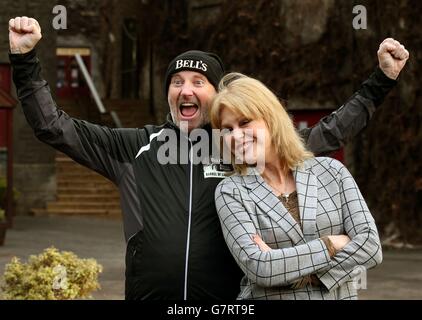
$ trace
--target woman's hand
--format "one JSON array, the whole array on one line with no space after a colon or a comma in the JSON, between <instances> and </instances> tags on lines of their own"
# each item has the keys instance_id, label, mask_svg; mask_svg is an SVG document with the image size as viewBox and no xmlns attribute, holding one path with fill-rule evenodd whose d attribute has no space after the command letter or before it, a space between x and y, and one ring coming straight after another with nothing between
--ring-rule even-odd
<instances>
[{"instance_id":1,"label":"woman's hand","mask_svg":"<svg viewBox=\"0 0 422 320\"><path fill-rule=\"evenodd\" d=\"M336 252L340 251L352 240L346 235L332 235L327 237L330 241L334 248Z\"/></svg>"},{"instance_id":2,"label":"woman's hand","mask_svg":"<svg viewBox=\"0 0 422 320\"><path fill-rule=\"evenodd\" d=\"M326 237L330 243L330 247L333 249L331 255L332 256L343 249L351 240L347 235L331 235ZM271 250L271 249L262 239L259 235L254 235L253 237L253 241L257 244L262 252L267 252Z\"/></svg>"},{"instance_id":3,"label":"woman's hand","mask_svg":"<svg viewBox=\"0 0 422 320\"><path fill-rule=\"evenodd\" d=\"M291 289L296 290L301 289L305 287L309 284L317 286L321 284L318 278L314 275L307 275L309 276L302 277L295 281L290 285ZM264 242L260 236L256 235L253 236L253 241L257 244L262 252L267 252L271 250L271 248Z\"/></svg>"},{"instance_id":4,"label":"woman's hand","mask_svg":"<svg viewBox=\"0 0 422 320\"><path fill-rule=\"evenodd\" d=\"M256 235L253 236L253 241L257 244L262 252L267 252L271 250L271 248L264 242L260 236Z\"/></svg>"}]
</instances>

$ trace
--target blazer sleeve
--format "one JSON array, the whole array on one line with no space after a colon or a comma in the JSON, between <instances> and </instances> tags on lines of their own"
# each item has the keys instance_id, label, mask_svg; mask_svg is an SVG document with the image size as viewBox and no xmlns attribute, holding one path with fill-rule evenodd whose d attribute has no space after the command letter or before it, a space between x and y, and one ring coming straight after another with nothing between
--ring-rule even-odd
<instances>
[{"instance_id":1,"label":"blazer sleeve","mask_svg":"<svg viewBox=\"0 0 422 320\"><path fill-rule=\"evenodd\" d=\"M215 195L216 206L222 227L224 237L229 249L239 266L250 280L263 287L282 286L288 285L301 278L329 266L330 260L329 254L327 248L322 240L318 239L293 247L288 248L271 250L267 252L262 252L252 239L253 235L261 233L255 227L243 203L239 190L234 182L228 178L219 184L216 190Z\"/></svg>"},{"instance_id":2,"label":"blazer sleeve","mask_svg":"<svg viewBox=\"0 0 422 320\"><path fill-rule=\"evenodd\" d=\"M382 250L377 228L375 222L355 181L346 167L335 161L341 165L339 173L340 179L340 194L342 206L343 221L345 233L350 237L351 241L340 251L333 257L329 268L318 273L317 276L324 285L330 291L339 287L346 282L362 274L362 268L367 269L374 267L382 262Z\"/></svg>"},{"instance_id":3,"label":"blazer sleeve","mask_svg":"<svg viewBox=\"0 0 422 320\"><path fill-rule=\"evenodd\" d=\"M119 179L127 166L123 164L130 162L134 157L137 134L136 129L114 129L101 126L73 118L58 108L52 97L48 83L41 77L41 68L35 49L25 54L9 54L10 60L13 67L13 78L22 108L28 123L32 128L36 137L43 142L66 154L77 162L94 170L118 184Z\"/></svg>"},{"instance_id":4,"label":"blazer sleeve","mask_svg":"<svg viewBox=\"0 0 422 320\"><path fill-rule=\"evenodd\" d=\"M301 130L300 133L304 140L308 149L318 156L326 155L341 148L345 143L353 138L367 126L376 109L383 101L385 97L396 85L398 81L388 78L379 67L377 67L374 73L363 83L358 91L354 93L348 101L338 109L329 115L321 119L314 127Z\"/></svg>"}]
</instances>

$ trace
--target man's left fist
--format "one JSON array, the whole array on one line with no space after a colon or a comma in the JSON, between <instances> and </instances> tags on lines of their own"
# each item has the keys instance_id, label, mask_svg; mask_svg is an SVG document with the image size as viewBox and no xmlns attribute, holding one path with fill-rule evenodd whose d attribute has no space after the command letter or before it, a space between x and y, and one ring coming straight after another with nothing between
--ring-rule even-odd
<instances>
[{"instance_id":1,"label":"man's left fist","mask_svg":"<svg viewBox=\"0 0 422 320\"><path fill-rule=\"evenodd\" d=\"M397 79L401 71L404 67L406 63L409 58L409 53L404 46L397 41L392 38L386 38L380 45L378 52L379 67L383 71L385 75L394 80Z\"/></svg>"}]
</instances>

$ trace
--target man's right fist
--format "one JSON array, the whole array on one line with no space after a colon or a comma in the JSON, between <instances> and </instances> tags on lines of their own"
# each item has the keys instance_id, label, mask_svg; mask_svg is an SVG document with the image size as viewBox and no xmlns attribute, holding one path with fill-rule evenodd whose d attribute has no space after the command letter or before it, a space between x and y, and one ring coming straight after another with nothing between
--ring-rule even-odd
<instances>
[{"instance_id":1,"label":"man's right fist","mask_svg":"<svg viewBox=\"0 0 422 320\"><path fill-rule=\"evenodd\" d=\"M35 19L26 17L17 17L9 20L9 36L10 50L12 54L23 54L31 51L42 37L41 33L41 29L39 23Z\"/></svg>"}]
</instances>

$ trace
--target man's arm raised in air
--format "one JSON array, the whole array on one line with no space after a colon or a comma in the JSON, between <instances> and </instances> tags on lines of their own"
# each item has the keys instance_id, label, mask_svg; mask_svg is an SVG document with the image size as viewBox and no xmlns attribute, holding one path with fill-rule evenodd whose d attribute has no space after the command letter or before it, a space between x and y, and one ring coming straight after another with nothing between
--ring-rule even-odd
<instances>
[{"instance_id":1,"label":"man's arm raised in air","mask_svg":"<svg viewBox=\"0 0 422 320\"><path fill-rule=\"evenodd\" d=\"M35 52L35 46L41 38L41 28L36 20L28 17L17 17L9 21L10 60L13 68L13 78L24 113L28 123L32 128L36 137L43 142L66 154L77 162L94 170L117 183L126 168L125 164L135 157L137 145L142 144L142 136L137 129L114 129L101 126L73 118L58 108L52 97L48 83L41 77L41 67Z\"/></svg>"},{"instance_id":2,"label":"man's arm raised in air","mask_svg":"<svg viewBox=\"0 0 422 320\"><path fill-rule=\"evenodd\" d=\"M321 119L315 126L301 130L300 133L304 139L308 149L316 155L325 155L342 147L345 143L353 138L363 129L367 126L372 116L376 109L383 101L386 96L397 83L397 79L401 71L409 58L409 52L397 41L391 38L386 38L380 45L378 52L378 58L379 64L374 73L370 76L344 105L329 115Z\"/></svg>"}]
</instances>

